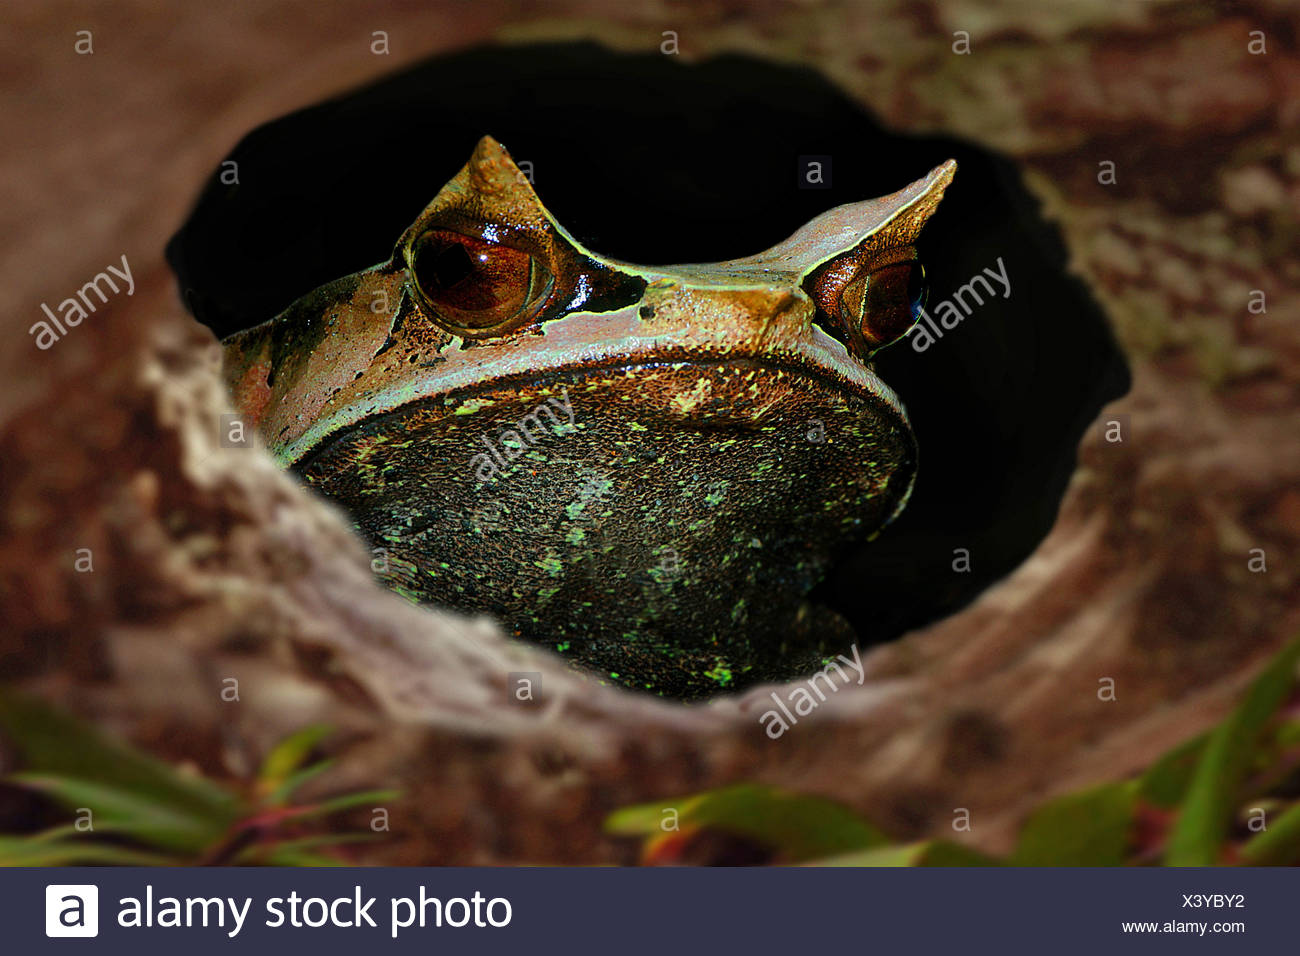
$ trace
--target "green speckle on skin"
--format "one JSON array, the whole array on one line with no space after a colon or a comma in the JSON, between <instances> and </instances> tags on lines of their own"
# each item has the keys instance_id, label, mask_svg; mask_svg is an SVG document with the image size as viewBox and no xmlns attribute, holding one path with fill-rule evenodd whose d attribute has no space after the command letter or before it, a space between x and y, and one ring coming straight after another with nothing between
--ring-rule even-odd
<instances>
[{"instance_id":1,"label":"green speckle on skin","mask_svg":"<svg viewBox=\"0 0 1300 956\"><path fill-rule=\"evenodd\" d=\"M670 589L672 584L680 575L680 569L676 567L665 567L661 565L649 567L646 572L649 577L658 585L662 588L666 586Z\"/></svg>"},{"instance_id":2,"label":"green speckle on skin","mask_svg":"<svg viewBox=\"0 0 1300 956\"><path fill-rule=\"evenodd\" d=\"M732 671L726 666L725 662L719 659L713 668L705 672L704 675L715 682L720 686L724 687L730 684L733 679Z\"/></svg>"},{"instance_id":3,"label":"green speckle on skin","mask_svg":"<svg viewBox=\"0 0 1300 956\"><path fill-rule=\"evenodd\" d=\"M456 408L454 415L465 415L472 414L483 408L487 408L495 404L493 400L480 398L470 398Z\"/></svg>"},{"instance_id":4,"label":"green speckle on skin","mask_svg":"<svg viewBox=\"0 0 1300 956\"><path fill-rule=\"evenodd\" d=\"M804 671L825 652L818 628L796 630L787 619L811 583L824 577L824 550L874 519L876 511L860 506L872 493L896 497L892 466L862 472L861 460L900 454L895 442L864 449L860 440L842 461L800 441L796 425L816 413L840 424L838 398L826 395L818 382L798 381L792 406L770 419L750 418L766 408L767 392L746 393L730 383L752 371L708 373L721 382L697 417L718 429L663 418L656 406L649 426L638 417L671 390L652 377L627 393L585 387L599 396L584 426L561 440L546 415L520 440L501 431L545 401L545 387L493 388L493 407L461 399L412 405L412 410L380 418L374 430L360 429L306 472L309 481L331 467L324 492L359 502L369 539L385 546L393 570L385 577L405 582L413 602L471 609L488 604L519 640L547 647L596 681L700 701L784 676L782 668ZM484 434L500 454L517 456L482 483L464 463ZM574 406L587 393L576 375L565 378ZM617 371L582 371L608 388ZM680 567L661 552L669 541L679 552ZM434 441L456 451L451 455L429 454ZM841 510L822 510L828 497L840 502ZM858 405L845 402L845 420ZM745 436L727 442L727 431Z\"/></svg>"},{"instance_id":5,"label":"green speckle on skin","mask_svg":"<svg viewBox=\"0 0 1300 956\"><path fill-rule=\"evenodd\" d=\"M422 598L417 594L413 592L396 582L391 582L388 585L392 590L412 603L418 605L422 603Z\"/></svg>"}]
</instances>

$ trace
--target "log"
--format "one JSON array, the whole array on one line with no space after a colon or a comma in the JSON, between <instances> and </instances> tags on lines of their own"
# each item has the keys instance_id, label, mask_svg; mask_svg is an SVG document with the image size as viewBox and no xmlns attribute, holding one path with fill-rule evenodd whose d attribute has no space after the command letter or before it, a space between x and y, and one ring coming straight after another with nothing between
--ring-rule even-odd
<instances>
[{"instance_id":1,"label":"log","mask_svg":"<svg viewBox=\"0 0 1300 956\"><path fill-rule=\"evenodd\" d=\"M140 2L96 13L93 57L73 52L75 24L59 8L27 7L20 18L34 42L7 51L3 84L17 144L1 209L10 252L3 265L4 376L0 379L1 677L123 734L154 753L226 777L240 776L283 734L318 719L340 728L332 787L397 785L408 795L392 810L394 837L370 850L371 863L604 863L631 858L599 826L611 809L749 779L841 799L900 839L947 835L993 852L1007 847L1026 811L1047 795L1130 774L1222 716L1262 661L1300 628L1295 556L1300 537L1300 277L1295 265L1300 159L1283 134L1297 124L1300 62L1282 4L1245 3L1227 15L1156 2L1119 10L1098 1L1026 13L1012 4L973 14L924 2L889 13L761 6L735 30L703 8L674 12L689 56L739 43L761 53L817 64L898 128L962 133L1019 159L1072 249L1075 268L1106 305L1134 372L1134 390L1103 417L1124 416L1131 439L1110 443L1100 422L1081 442L1080 463L1051 534L1027 562L960 613L864 655L865 682L839 690L775 741L758 720L780 688L766 687L689 708L599 685L545 652L513 643L493 622L413 607L372 582L368 554L340 514L279 472L259 448L222 447L221 416L232 411L219 383L217 343L182 310L161 252L200 179L249 126L397 66L369 53L362 4L338 3L299 23L288 4L266 3L257 21L179 7L153 22ZM659 43L659 19L631 9L588 22L586 4L569 1L522 21L505 5L390 11L383 19L403 60L475 39L570 36L579 26L624 48ZM134 292L113 296L43 351L27 329L123 253L133 268ZM540 673L541 703L521 707L507 693L508 673ZM974 34L971 55L953 53L953 30ZM971 831L952 833L954 809L970 810ZM226 678L239 680L239 702L221 700ZM1250 53L1251 30L1264 31L1267 53ZM1116 183L1098 181L1105 161L1116 163Z\"/></svg>"}]
</instances>

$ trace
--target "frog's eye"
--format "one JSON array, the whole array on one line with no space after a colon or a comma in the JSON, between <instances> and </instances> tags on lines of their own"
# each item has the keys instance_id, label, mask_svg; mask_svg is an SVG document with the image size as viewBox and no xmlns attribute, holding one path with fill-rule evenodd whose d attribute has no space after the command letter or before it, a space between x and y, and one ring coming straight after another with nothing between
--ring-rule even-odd
<instances>
[{"instance_id":1,"label":"frog's eye","mask_svg":"<svg viewBox=\"0 0 1300 956\"><path fill-rule=\"evenodd\" d=\"M408 249L407 260L415 286L433 313L433 318L450 331L468 338L496 335L519 328L533 320L550 297L554 284L554 274L538 257L528 252L489 238L478 238L446 230L430 230L418 236Z\"/></svg>"},{"instance_id":2,"label":"frog's eye","mask_svg":"<svg viewBox=\"0 0 1300 956\"><path fill-rule=\"evenodd\" d=\"M925 272L920 262L910 258L897 258L875 268L861 267L854 256L847 256L829 264L811 277L806 287L829 322L826 331L845 342L852 352L865 359L872 353L900 339L922 315L926 297Z\"/></svg>"},{"instance_id":3,"label":"frog's eye","mask_svg":"<svg viewBox=\"0 0 1300 956\"><path fill-rule=\"evenodd\" d=\"M914 260L889 265L859 275L847 283L840 292L837 307L838 317L849 331L859 333L868 349L875 350L898 340L920 317L926 298L925 272L920 262Z\"/></svg>"}]
</instances>

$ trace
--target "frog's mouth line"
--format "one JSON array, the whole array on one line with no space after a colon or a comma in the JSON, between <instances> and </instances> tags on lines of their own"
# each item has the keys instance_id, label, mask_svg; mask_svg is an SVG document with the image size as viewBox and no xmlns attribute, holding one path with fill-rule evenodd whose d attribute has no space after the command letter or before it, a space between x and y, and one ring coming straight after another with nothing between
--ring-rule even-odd
<instances>
[{"instance_id":1,"label":"frog's mouth line","mask_svg":"<svg viewBox=\"0 0 1300 956\"><path fill-rule=\"evenodd\" d=\"M627 338L607 346L597 343L548 366L543 352L521 353L449 373L432 369L317 420L296 439L271 449L280 466L287 467L302 463L333 436L348 430L353 422L399 410L407 405L429 401L464 402L482 394L585 373L604 373L675 366L733 366L794 373L819 381L831 389L853 394L893 413L906 427L908 416L897 394L867 366L852 357L841 343L814 326L808 334L784 346L765 350L757 345L725 352L682 346L657 338L645 338L630 347Z\"/></svg>"},{"instance_id":2,"label":"frog's mouth line","mask_svg":"<svg viewBox=\"0 0 1300 956\"><path fill-rule=\"evenodd\" d=\"M769 355L728 356L687 354L646 361L610 361L606 363L559 367L539 377L536 371L497 378L450 392L418 396L387 411L376 413L360 425L342 425L324 435L298 459L283 464L301 472L309 470L320 455L329 454L336 440L347 441L350 432L366 432L388 419L424 409L442 409L451 418L459 407L477 411L473 401L485 393L497 393L487 405L509 403L510 397L501 398L501 393L532 391L529 401L537 401L550 392L558 395L565 384L572 388L584 378L603 377L641 370L726 368L736 370L758 369L768 372L781 372L826 386L827 390L851 395L874 409L862 413L894 418L902 432L910 438L912 461L916 460L917 450L906 411L888 386L879 383L886 394L858 387L802 357L775 359ZM695 428L695 423L720 416L716 407L701 411L687 407L670 412L668 403L658 407L678 422L667 427ZM916 466L894 506L867 540L875 537L905 509L915 485ZM742 427L749 431L755 420L742 413L739 417L729 418L729 423L742 422ZM566 392L564 402L568 414L572 397ZM775 404L765 411L780 411L781 404ZM723 408L720 414L726 418L729 409Z\"/></svg>"}]
</instances>

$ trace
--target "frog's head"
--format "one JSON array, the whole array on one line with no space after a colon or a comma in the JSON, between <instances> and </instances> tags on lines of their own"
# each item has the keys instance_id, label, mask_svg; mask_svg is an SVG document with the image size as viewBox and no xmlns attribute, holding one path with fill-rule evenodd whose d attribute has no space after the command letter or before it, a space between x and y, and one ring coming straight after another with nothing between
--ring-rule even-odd
<instances>
[{"instance_id":1,"label":"frog's head","mask_svg":"<svg viewBox=\"0 0 1300 956\"><path fill-rule=\"evenodd\" d=\"M225 340L227 373L238 406L259 429L276 458L344 505L386 557L388 583L413 596L496 613L528 636L580 646L584 662L633 672L626 646L671 643L686 670L666 682L689 687L700 673L764 668L725 648L753 638L755 615L779 614L816 582L832 552L851 537L874 534L903 507L915 476L916 450L904 409L870 367L872 353L902 338L920 316L924 285L914 243L955 173L952 160L891 196L832 208L765 253L721 263L646 267L610 259L584 247L552 217L501 145L485 136L471 158L402 235L389 261L317 289L271 321ZM656 573L664 549L671 550L680 572Z\"/></svg>"}]
</instances>

